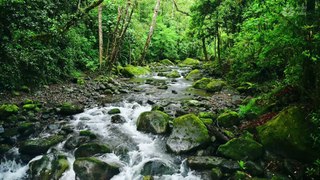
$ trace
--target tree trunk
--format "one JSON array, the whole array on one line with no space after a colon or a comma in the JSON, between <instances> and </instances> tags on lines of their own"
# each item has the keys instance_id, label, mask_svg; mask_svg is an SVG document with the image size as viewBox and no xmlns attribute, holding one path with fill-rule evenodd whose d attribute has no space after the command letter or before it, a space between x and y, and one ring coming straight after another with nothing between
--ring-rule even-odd
<instances>
[{"instance_id":1,"label":"tree trunk","mask_svg":"<svg viewBox=\"0 0 320 180\"><path fill-rule=\"evenodd\" d=\"M102 22L102 4L100 4L98 8L98 22L99 26L98 24L99 38L99 60L100 68L102 67L103 59L103 37Z\"/></svg>"},{"instance_id":2,"label":"tree trunk","mask_svg":"<svg viewBox=\"0 0 320 180\"><path fill-rule=\"evenodd\" d=\"M151 40L154 30L156 24L156 20L160 6L160 0L157 0L156 7L155 5L152 21L148 35L143 51L141 55L140 62L140 64L144 64L146 54L151 41Z\"/></svg>"},{"instance_id":3,"label":"tree trunk","mask_svg":"<svg viewBox=\"0 0 320 180\"><path fill-rule=\"evenodd\" d=\"M207 50L205 37L202 38L202 42L203 52L205 57L205 61L206 61L210 60L208 59L208 55Z\"/></svg>"},{"instance_id":4,"label":"tree trunk","mask_svg":"<svg viewBox=\"0 0 320 180\"><path fill-rule=\"evenodd\" d=\"M221 69L222 65L221 58L220 43L221 43L220 40L221 42L219 30L219 25L217 21L216 23L216 31L217 45L217 52L218 60L218 64L220 67Z\"/></svg>"}]
</instances>

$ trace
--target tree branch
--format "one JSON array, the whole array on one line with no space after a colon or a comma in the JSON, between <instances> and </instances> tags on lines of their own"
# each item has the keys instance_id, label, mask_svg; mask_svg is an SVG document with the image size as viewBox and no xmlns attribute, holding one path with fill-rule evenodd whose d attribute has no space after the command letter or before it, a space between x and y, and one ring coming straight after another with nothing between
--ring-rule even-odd
<instances>
[{"instance_id":1,"label":"tree branch","mask_svg":"<svg viewBox=\"0 0 320 180\"><path fill-rule=\"evenodd\" d=\"M178 12L179 12L188 16L192 16L187 12L185 12L179 9L176 2L174 1L176 0L173 0L174 5L177 11Z\"/></svg>"}]
</instances>

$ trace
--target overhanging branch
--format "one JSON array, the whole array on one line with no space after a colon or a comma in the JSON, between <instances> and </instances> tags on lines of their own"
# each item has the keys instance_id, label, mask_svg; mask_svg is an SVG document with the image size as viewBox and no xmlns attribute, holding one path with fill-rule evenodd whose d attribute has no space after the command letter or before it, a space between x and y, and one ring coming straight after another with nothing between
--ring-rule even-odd
<instances>
[{"instance_id":1,"label":"overhanging branch","mask_svg":"<svg viewBox=\"0 0 320 180\"><path fill-rule=\"evenodd\" d=\"M189 16L191 15L187 12L183 11L179 9L176 2L174 1L176 0L173 0L174 5L177 11L178 12L179 12L188 16Z\"/></svg>"}]
</instances>

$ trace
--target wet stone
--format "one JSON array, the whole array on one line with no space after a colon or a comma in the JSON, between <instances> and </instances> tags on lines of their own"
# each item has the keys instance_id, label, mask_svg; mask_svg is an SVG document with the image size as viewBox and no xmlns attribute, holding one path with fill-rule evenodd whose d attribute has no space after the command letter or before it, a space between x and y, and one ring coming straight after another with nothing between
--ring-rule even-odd
<instances>
[{"instance_id":1,"label":"wet stone","mask_svg":"<svg viewBox=\"0 0 320 180\"><path fill-rule=\"evenodd\" d=\"M115 115L111 117L111 122L114 123L118 123L119 124L127 122L126 121L126 120L123 116L119 115Z\"/></svg>"}]
</instances>

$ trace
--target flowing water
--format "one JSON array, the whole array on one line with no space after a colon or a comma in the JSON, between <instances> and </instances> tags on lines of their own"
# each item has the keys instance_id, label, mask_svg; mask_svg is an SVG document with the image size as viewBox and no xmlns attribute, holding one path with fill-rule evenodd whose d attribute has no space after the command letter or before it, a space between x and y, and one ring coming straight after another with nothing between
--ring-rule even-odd
<instances>
[{"instance_id":1,"label":"flowing water","mask_svg":"<svg viewBox=\"0 0 320 180\"><path fill-rule=\"evenodd\" d=\"M191 86L191 82L186 81L182 76L171 83L171 79L169 79L155 75L151 78L170 81L168 89L164 90L160 90L151 85L143 84L138 86L145 91L138 93L134 93L121 97L123 101L107 104L102 107L91 108L80 114L75 115L72 120L67 123L75 130L73 131L89 130L97 135L100 143L104 143L109 145L113 151L112 153L103 154L97 158L108 163L116 164L120 166L120 173L112 178L114 180L138 180L143 178L142 172L145 165L149 163L156 162L166 167L166 171L159 172L161 168L157 169L157 165L153 170L155 179L172 180L186 179L193 180L202 179L196 173L188 168L185 161L185 157L178 156L167 152L166 147L166 136L160 135L156 135L140 132L136 130L136 121L141 112L150 111L152 107L147 102L147 100L156 101L167 101L172 103L172 106L179 106L173 103L189 96L184 91ZM9 180L27 179L28 164L24 164L11 158L11 160L3 161L0 166L0 179ZM69 151L63 148L65 141L50 149L53 149L61 154L66 154L70 167L63 175L60 180L72 180L76 178L72 165L75 160L73 151ZM125 122L121 124L116 124L111 122L111 116L107 112L114 108L119 108L121 112L121 116L125 117ZM19 157L18 149L16 148L11 150L13 156ZM32 161L39 159L43 156L38 156L31 160Z\"/></svg>"}]
</instances>

